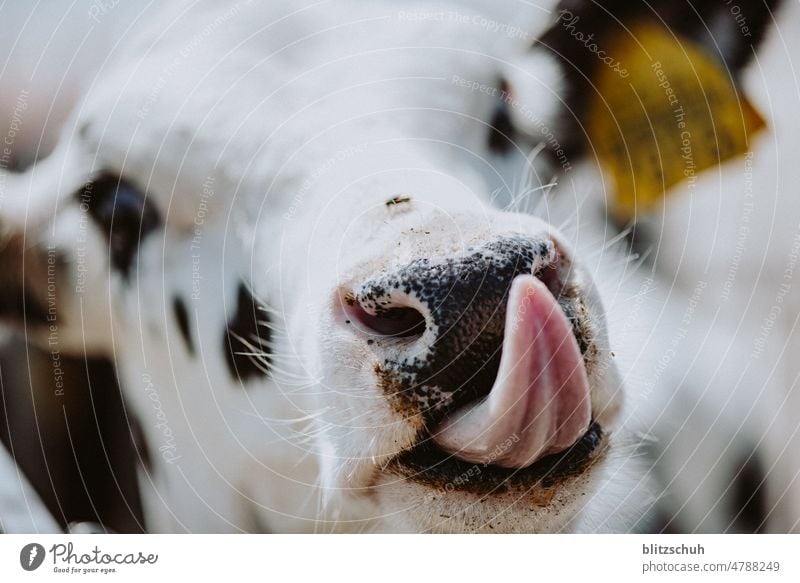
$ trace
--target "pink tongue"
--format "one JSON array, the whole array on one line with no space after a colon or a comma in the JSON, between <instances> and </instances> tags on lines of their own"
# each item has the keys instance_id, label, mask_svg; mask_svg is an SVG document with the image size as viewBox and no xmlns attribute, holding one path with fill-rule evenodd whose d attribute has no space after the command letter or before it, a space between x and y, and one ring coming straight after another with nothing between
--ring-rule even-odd
<instances>
[{"instance_id":1,"label":"pink tongue","mask_svg":"<svg viewBox=\"0 0 800 583\"><path fill-rule=\"evenodd\" d=\"M498 376L487 398L483 401L463 408L444 420L435 431L433 438L439 447L461 459L475 463L493 464L509 468L523 468L547 455L563 451L578 440L588 429L591 412L589 386L580 351L570 325L555 299L543 283L531 275L520 275L512 283L507 310L504 341Z\"/></svg>"}]
</instances>

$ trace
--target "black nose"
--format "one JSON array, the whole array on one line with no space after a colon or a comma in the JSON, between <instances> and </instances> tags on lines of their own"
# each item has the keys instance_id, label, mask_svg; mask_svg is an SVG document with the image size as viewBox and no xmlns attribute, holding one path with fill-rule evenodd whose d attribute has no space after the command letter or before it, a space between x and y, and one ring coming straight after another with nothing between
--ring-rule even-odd
<instances>
[{"instance_id":1,"label":"black nose","mask_svg":"<svg viewBox=\"0 0 800 583\"><path fill-rule=\"evenodd\" d=\"M553 242L548 239L532 239L517 234L498 238L482 246L469 248L463 255L439 260L422 258L400 267L382 272L362 284L356 292L354 305L357 320L371 335L370 340L382 360L376 369L380 385L389 392L392 401L414 406L432 421L454 407L488 394L498 371L505 324L505 308L512 281L517 275L533 273L558 288L559 257Z\"/></svg>"}]
</instances>

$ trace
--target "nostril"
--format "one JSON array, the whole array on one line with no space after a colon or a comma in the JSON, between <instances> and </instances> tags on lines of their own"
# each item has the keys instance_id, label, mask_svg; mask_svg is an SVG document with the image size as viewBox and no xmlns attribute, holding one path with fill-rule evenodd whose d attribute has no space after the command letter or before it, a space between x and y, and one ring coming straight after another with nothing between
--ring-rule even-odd
<instances>
[{"instance_id":1,"label":"nostril","mask_svg":"<svg viewBox=\"0 0 800 583\"><path fill-rule=\"evenodd\" d=\"M565 281L564 264L561 257L557 255L552 262L544 266L539 271L532 273L536 278L543 282L554 297L559 298L564 290Z\"/></svg>"},{"instance_id":2,"label":"nostril","mask_svg":"<svg viewBox=\"0 0 800 583\"><path fill-rule=\"evenodd\" d=\"M373 314L364 309L357 301L347 307L347 311L353 324L360 326L364 333L385 337L402 338L419 337L425 332L426 326L425 318L418 310L408 307L394 307L383 309Z\"/></svg>"}]
</instances>

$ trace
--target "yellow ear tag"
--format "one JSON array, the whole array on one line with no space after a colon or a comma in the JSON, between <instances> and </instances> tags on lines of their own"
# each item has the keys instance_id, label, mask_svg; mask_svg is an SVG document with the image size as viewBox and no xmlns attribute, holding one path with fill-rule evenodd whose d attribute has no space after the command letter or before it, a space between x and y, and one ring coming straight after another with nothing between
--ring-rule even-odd
<instances>
[{"instance_id":1,"label":"yellow ear tag","mask_svg":"<svg viewBox=\"0 0 800 583\"><path fill-rule=\"evenodd\" d=\"M723 64L709 56L702 47L684 39L678 39L667 29L655 23L642 23L609 44L606 54L612 59L619 59L624 68L599 65L594 79L596 92L589 101L587 130L590 141L590 155L596 154L609 171L615 183L615 195L611 202L611 212L620 220L627 221L662 207L665 191L684 181L689 192L693 189L697 174L747 151L750 135L765 126L764 120L744 96L738 94Z\"/></svg>"}]
</instances>

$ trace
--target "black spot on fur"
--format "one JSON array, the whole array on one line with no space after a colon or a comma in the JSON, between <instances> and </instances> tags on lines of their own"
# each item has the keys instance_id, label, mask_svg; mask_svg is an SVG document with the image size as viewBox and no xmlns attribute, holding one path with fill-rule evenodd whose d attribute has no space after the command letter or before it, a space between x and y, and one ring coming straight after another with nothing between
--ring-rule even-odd
<instances>
[{"instance_id":1,"label":"black spot on fur","mask_svg":"<svg viewBox=\"0 0 800 583\"><path fill-rule=\"evenodd\" d=\"M78 130L78 134L80 138L85 140L88 139L89 135L90 128L90 124L89 122L85 122L83 123L82 123Z\"/></svg>"},{"instance_id":2,"label":"black spot on fur","mask_svg":"<svg viewBox=\"0 0 800 583\"><path fill-rule=\"evenodd\" d=\"M56 321L63 323L64 318L59 312L54 298L61 286L68 282L64 276L68 269L68 263L61 252L48 249L34 244L20 235L13 235L0 241L0 310L0 320L17 325L23 324L40 327L49 325Z\"/></svg>"},{"instance_id":3,"label":"black spot on fur","mask_svg":"<svg viewBox=\"0 0 800 583\"><path fill-rule=\"evenodd\" d=\"M88 205L90 215L101 231L107 238L111 263L124 277L128 276L142 240L162 223L160 217L154 206L148 202L146 194L139 190L136 186L122 178L111 174L104 174L90 181L76 195L80 203Z\"/></svg>"},{"instance_id":4,"label":"black spot on fur","mask_svg":"<svg viewBox=\"0 0 800 583\"><path fill-rule=\"evenodd\" d=\"M173 308L177 324L187 347L188 352L193 355L196 352L191 334L189 318L188 312L185 304L181 298L175 297L173 300Z\"/></svg>"},{"instance_id":5,"label":"black spot on fur","mask_svg":"<svg viewBox=\"0 0 800 583\"><path fill-rule=\"evenodd\" d=\"M43 503L62 528L74 521L96 521L117 532L142 532L144 528L136 472L137 456L134 449L130 424L133 413L125 404L117 380L117 372L110 361L84 354L69 356L67 352L59 355L58 374L53 375L51 347L26 346L14 341L0 350L0 446L13 451L20 470L38 490Z\"/></svg>"},{"instance_id":6,"label":"black spot on fur","mask_svg":"<svg viewBox=\"0 0 800 583\"><path fill-rule=\"evenodd\" d=\"M732 486L733 494L732 509L734 517L733 527L736 531L746 533L756 533L761 532L766 524L767 516L767 503L764 472L756 450L742 458Z\"/></svg>"},{"instance_id":7,"label":"black spot on fur","mask_svg":"<svg viewBox=\"0 0 800 583\"><path fill-rule=\"evenodd\" d=\"M152 459L148 445L143 432L137 418L130 415L129 420L132 444L137 457L137 461L146 471L151 472L153 468Z\"/></svg>"},{"instance_id":8,"label":"black spot on fur","mask_svg":"<svg viewBox=\"0 0 800 583\"><path fill-rule=\"evenodd\" d=\"M269 354L270 330L265 324L268 319L268 315L242 282L238 289L236 309L225 330L223 341L223 348L230 373L234 378L243 381L267 376L266 370L271 359ZM252 356L253 351L264 356L258 357Z\"/></svg>"},{"instance_id":9,"label":"black spot on fur","mask_svg":"<svg viewBox=\"0 0 800 583\"><path fill-rule=\"evenodd\" d=\"M514 129L511 119L508 102L502 98L498 103L494 111L490 124L488 143L490 150L496 153L501 154L507 153L514 145L513 141ZM501 91L501 95L506 96L509 90L504 81L500 86Z\"/></svg>"},{"instance_id":10,"label":"black spot on fur","mask_svg":"<svg viewBox=\"0 0 800 583\"><path fill-rule=\"evenodd\" d=\"M28 290L24 290L20 287L4 286L0 290L0 318L14 321L20 323L24 320L29 323L35 325L45 325L47 321L47 311L38 298L34 297Z\"/></svg>"}]
</instances>

